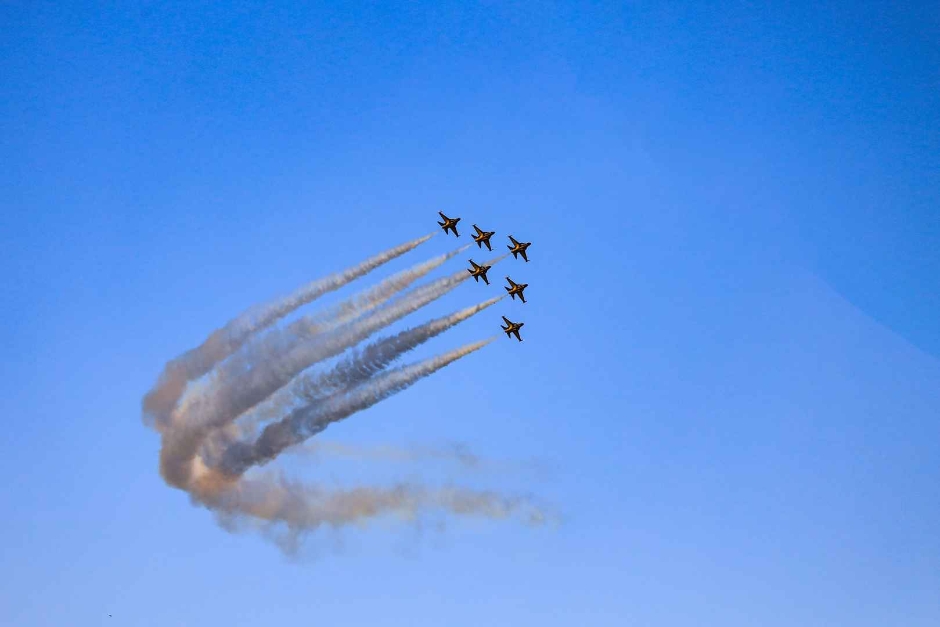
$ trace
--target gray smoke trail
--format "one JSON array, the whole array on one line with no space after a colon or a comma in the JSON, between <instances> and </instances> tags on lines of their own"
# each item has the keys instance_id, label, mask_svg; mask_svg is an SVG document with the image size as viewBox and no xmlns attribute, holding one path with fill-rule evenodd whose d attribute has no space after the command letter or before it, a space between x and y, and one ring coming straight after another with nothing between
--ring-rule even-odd
<instances>
[{"instance_id":1,"label":"gray smoke trail","mask_svg":"<svg viewBox=\"0 0 940 627\"><path fill-rule=\"evenodd\" d=\"M289 381L298 373L314 363L332 357L353 346L382 328L417 310L449 292L471 276L465 270L415 289L369 315L326 334L290 347L282 354L284 348L279 341L263 348L250 370L241 377L226 376L225 363L219 366L219 384L207 395L193 400L170 423L179 428L172 429L164 440L160 458L161 475L171 484L185 489L192 475L192 463L200 446L211 431L233 421L242 413L266 399ZM494 263L507 255L501 255Z\"/></svg>"},{"instance_id":2,"label":"gray smoke trail","mask_svg":"<svg viewBox=\"0 0 940 627\"><path fill-rule=\"evenodd\" d=\"M302 377L298 382L297 396L304 402L310 403L364 382L385 368L392 362L432 338L460 323L500 301L506 295L501 295L446 316L441 317L419 326L401 332L393 336L373 342L361 350L354 350L349 356L330 371L317 377Z\"/></svg>"},{"instance_id":3,"label":"gray smoke trail","mask_svg":"<svg viewBox=\"0 0 940 627\"><path fill-rule=\"evenodd\" d=\"M502 295L473 306L377 341L360 350L354 350L338 364L330 370L317 376L307 375L295 378L291 385L282 388L262 406L244 416L239 422L237 433L244 436L253 432L257 425L281 414L283 410L299 401L308 403L359 384L376 374L402 355L450 328L464 321L501 300L506 295Z\"/></svg>"},{"instance_id":4,"label":"gray smoke trail","mask_svg":"<svg viewBox=\"0 0 940 627\"><path fill-rule=\"evenodd\" d=\"M214 366L238 350L252 335L269 326L299 307L329 292L339 288L413 249L430 239L435 233L405 243L372 257L361 263L337 274L309 283L288 296L258 309L250 309L210 334L202 344L167 363L153 388L144 395L142 406L145 424L162 429L166 428L167 419L177 404L188 383L197 379L209 372Z\"/></svg>"},{"instance_id":5,"label":"gray smoke trail","mask_svg":"<svg viewBox=\"0 0 940 627\"><path fill-rule=\"evenodd\" d=\"M224 474L231 476L239 476L252 466L267 463L286 448L299 443L325 429L328 425L365 409L406 388L455 361L481 348L494 340L496 336L474 343L412 365L401 367L385 373L355 388L349 392L336 394L324 400L297 409L280 421L267 426L256 441L252 443L238 442L229 447L223 455L221 469Z\"/></svg>"}]
</instances>

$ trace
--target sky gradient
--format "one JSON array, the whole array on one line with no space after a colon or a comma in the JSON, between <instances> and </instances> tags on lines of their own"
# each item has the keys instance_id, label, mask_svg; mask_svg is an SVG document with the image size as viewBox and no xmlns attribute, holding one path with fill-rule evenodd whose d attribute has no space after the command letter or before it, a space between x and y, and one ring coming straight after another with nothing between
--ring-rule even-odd
<instances>
[{"instance_id":1,"label":"sky gradient","mask_svg":"<svg viewBox=\"0 0 940 627\"><path fill-rule=\"evenodd\" d=\"M768 9L749 3L456 3L360 4L252 2L86 3L0 3L0 279L0 406L7 425L0 443L0 468L8 487L0 493L0 623L18 625L477 624L934 626L940 623L940 79L940 11L935 3L790 2ZM330 485L418 478L534 495L559 511L561 524L545 528L439 517L314 534L298 557L288 557L259 533L229 533L157 474L159 437L141 424L140 400L166 362L248 307L436 228L437 210L463 217L460 240L439 236L376 273L379 278L467 242L470 223L495 231L494 251L512 234L531 243L529 264L508 258L493 268L491 287L470 283L393 327L404 328L493 297L504 274L529 284L526 304L505 300L414 352L408 363L496 333L501 314L526 321L522 344L504 338L396 396L327 430L330 440L363 445L463 443L482 457L508 461L509 470L468 472L454 465L291 461L290 470ZM455 271L467 253L433 275ZM525 469L534 458L549 470Z\"/></svg>"}]
</instances>

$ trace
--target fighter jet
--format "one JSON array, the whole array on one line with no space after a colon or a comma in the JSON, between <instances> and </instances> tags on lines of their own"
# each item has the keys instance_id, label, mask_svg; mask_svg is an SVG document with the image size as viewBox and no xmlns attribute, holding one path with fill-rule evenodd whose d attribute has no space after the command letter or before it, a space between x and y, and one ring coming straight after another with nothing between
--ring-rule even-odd
<instances>
[{"instance_id":1,"label":"fighter jet","mask_svg":"<svg viewBox=\"0 0 940 627\"><path fill-rule=\"evenodd\" d=\"M519 331L524 324L525 323L514 323L509 320L504 316L501 318L506 322L506 326L501 325L501 329L506 333L507 337L510 337L510 334L515 334L517 340L521 342L522 340L520 336Z\"/></svg>"},{"instance_id":2,"label":"fighter jet","mask_svg":"<svg viewBox=\"0 0 940 627\"><path fill-rule=\"evenodd\" d=\"M526 249L530 246L530 242L525 243L521 243L516 240L510 235L509 238L512 242L514 244L508 247L515 258L517 258L517 254L521 254L524 260L528 262L526 253Z\"/></svg>"},{"instance_id":3,"label":"fighter jet","mask_svg":"<svg viewBox=\"0 0 940 627\"><path fill-rule=\"evenodd\" d=\"M446 234L448 229L452 230L456 237L460 237L456 227L461 218L448 218L446 215L439 211L439 214L444 221L438 223L442 228Z\"/></svg>"},{"instance_id":4,"label":"fighter jet","mask_svg":"<svg viewBox=\"0 0 940 627\"><path fill-rule=\"evenodd\" d=\"M519 295L520 299L524 304L526 301L524 295L524 290L528 284L518 284L514 282L506 275L505 279L509 282L510 286L505 286L505 288L514 301L516 295Z\"/></svg>"},{"instance_id":5,"label":"fighter jet","mask_svg":"<svg viewBox=\"0 0 940 627\"><path fill-rule=\"evenodd\" d=\"M491 267L490 265L477 265L471 258L470 263L472 265L472 269L467 270L477 283L481 276L488 286L489 284L486 274Z\"/></svg>"},{"instance_id":6,"label":"fighter jet","mask_svg":"<svg viewBox=\"0 0 940 627\"><path fill-rule=\"evenodd\" d=\"M474 240L478 245L478 248L481 248L484 243L490 251L492 250L491 246L490 241L491 236L495 234L495 232L488 232L481 230L478 226L474 224L473 227L476 231L476 235L472 236Z\"/></svg>"}]
</instances>

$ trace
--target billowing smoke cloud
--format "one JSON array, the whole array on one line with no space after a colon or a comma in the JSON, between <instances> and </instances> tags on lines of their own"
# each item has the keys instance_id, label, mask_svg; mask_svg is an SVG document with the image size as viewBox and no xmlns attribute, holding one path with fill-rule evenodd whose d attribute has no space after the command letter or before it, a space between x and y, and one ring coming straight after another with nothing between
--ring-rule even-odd
<instances>
[{"instance_id":1,"label":"billowing smoke cloud","mask_svg":"<svg viewBox=\"0 0 940 627\"><path fill-rule=\"evenodd\" d=\"M314 402L294 410L282 420L267 426L256 441L249 443L235 442L223 454L221 468L224 473L230 475L240 475L251 466L267 463L286 448L295 445L324 430L329 424L342 420L379 402L384 399L409 387L419 380L432 374L457 360L478 350L496 338L489 338L409 366L401 367L385 373L349 391L335 394L319 402Z\"/></svg>"},{"instance_id":2,"label":"billowing smoke cloud","mask_svg":"<svg viewBox=\"0 0 940 627\"><path fill-rule=\"evenodd\" d=\"M300 288L290 295L260 308L248 310L208 336L203 343L166 364L156 384L144 397L142 405L145 423L160 429L165 428L165 421L179 400L187 384L205 375L217 364L234 353L255 333L270 326L299 307L343 286L388 262L410 251L431 238L433 233L405 243L372 257L359 264L341 272L310 283Z\"/></svg>"},{"instance_id":3,"label":"billowing smoke cloud","mask_svg":"<svg viewBox=\"0 0 940 627\"><path fill-rule=\"evenodd\" d=\"M160 470L167 483L188 492L195 501L210 507L224 522L243 521L260 525L285 525L290 535L326 524L336 526L387 514L413 517L425 509L498 518L520 513L529 523L540 523L544 514L527 500L455 487L433 488L413 484L333 490L291 482L276 472L244 474L248 469L268 463L288 447L301 443L333 422L344 419L375 404L488 344L493 337L411 365L389 370L390 364L408 351L497 302L501 296L407 330L356 350L356 345L378 331L443 296L471 277L465 269L405 292L411 284L460 253L466 246L404 270L344 301L279 329L269 327L297 308L348 283L427 240L427 236L392 249L346 271L309 284L289 297L241 315L211 335L203 344L168 363L156 385L143 399L144 417L161 432ZM325 374L301 374L307 367L352 349L351 353ZM274 421L254 437L260 416ZM489 261L490 266L507 256Z\"/></svg>"}]
</instances>

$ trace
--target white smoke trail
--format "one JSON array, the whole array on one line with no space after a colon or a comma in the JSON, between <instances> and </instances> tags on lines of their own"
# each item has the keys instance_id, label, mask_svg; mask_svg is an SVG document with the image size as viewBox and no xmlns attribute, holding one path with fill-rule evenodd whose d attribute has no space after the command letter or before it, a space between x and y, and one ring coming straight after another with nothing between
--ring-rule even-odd
<instances>
[{"instance_id":1,"label":"white smoke trail","mask_svg":"<svg viewBox=\"0 0 940 627\"><path fill-rule=\"evenodd\" d=\"M320 325L328 325L333 328L373 310L407 288L415 281L423 277L449 260L469 248L469 244L402 271L382 281L374 287L364 291L334 306L301 319L288 327L288 331L307 336L312 335Z\"/></svg>"},{"instance_id":2,"label":"white smoke trail","mask_svg":"<svg viewBox=\"0 0 940 627\"><path fill-rule=\"evenodd\" d=\"M160 430L166 428L166 422L189 382L199 378L208 372L217 364L238 350L252 335L276 322L299 307L364 275L378 267L412 250L437 233L432 233L392 248L344 271L310 283L297 290L289 296L257 309L250 309L215 331L199 346L189 350L166 365L153 388L145 394L142 404L144 423Z\"/></svg>"},{"instance_id":3,"label":"white smoke trail","mask_svg":"<svg viewBox=\"0 0 940 627\"><path fill-rule=\"evenodd\" d=\"M471 276L462 270L414 289L366 316L331 331L298 341L295 336L289 343L283 336L267 337L258 342L237 362L221 364L207 394L195 399L185 412L185 422L192 427L216 427L230 421L267 398L291 380L295 375L313 364L330 358L357 344L379 330L414 312L448 293Z\"/></svg>"},{"instance_id":4,"label":"white smoke trail","mask_svg":"<svg viewBox=\"0 0 940 627\"><path fill-rule=\"evenodd\" d=\"M243 415L236 424L229 424L209 434L202 446L200 454L209 465L218 465L220 456L234 441L246 439L253 434L260 423L280 416L292 406L309 403L352 388L375 375L403 354L498 302L505 294L492 299L374 342L360 350L354 350L344 359L330 370L316 375L312 373L298 376L289 385L282 388L265 402Z\"/></svg>"},{"instance_id":5,"label":"white smoke trail","mask_svg":"<svg viewBox=\"0 0 940 627\"><path fill-rule=\"evenodd\" d=\"M180 414L192 414L192 406L204 405L210 401L205 396L226 393L215 388L225 385L230 385L240 377L245 376L259 363L272 360L275 355L289 351L303 341L312 339L335 330L354 319L376 309L412 284L467 248L469 244L450 252L414 266L385 279L372 288L363 291L321 312L304 317L292 323L282 330L276 329L250 343L224 364L211 382L184 398Z\"/></svg>"},{"instance_id":6,"label":"white smoke trail","mask_svg":"<svg viewBox=\"0 0 940 627\"><path fill-rule=\"evenodd\" d=\"M233 476L240 475L251 466L263 464L271 460L287 447L297 444L325 429L328 425L367 408L404 389L457 360L478 350L494 340L496 336L468 345L412 365L389 371L345 393L336 394L324 400L297 409L280 421L267 426L256 441L252 443L236 442L224 452L222 462L223 473Z\"/></svg>"},{"instance_id":7,"label":"white smoke trail","mask_svg":"<svg viewBox=\"0 0 940 627\"><path fill-rule=\"evenodd\" d=\"M238 422L238 434L243 437L251 433L261 423L281 415L285 409L299 402L308 403L361 383L383 369L403 354L496 303L506 296L502 295L424 324L401 332L396 335L376 341L360 350L354 350L342 361L330 370L318 375L308 374L297 377L288 385L282 388L262 405L245 414Z\"/></svg>"},{"instance_id":8,"label":"white smoke trail","mask_svg":"<svg viewBox=\"0 0 940 627\"><path fill-rule=\"evenodd\" d=\"M264 400L312 364L334 356L365 339L374 333L446 294L471 276L461 271L413 290L365 317L343 326L331 332L285 349L280 341L260 345L250 370L239 378L226 372L226 364L221 364L217 370L217 383L207 395L199 397L183 408L185 413L175 412L171 422L176 427L164 440L160 458L161 473L168 482L184 489L192 475L192 463L201 445L211 431L233 421L241 414Z\"/></svg>"}]
</instances>

